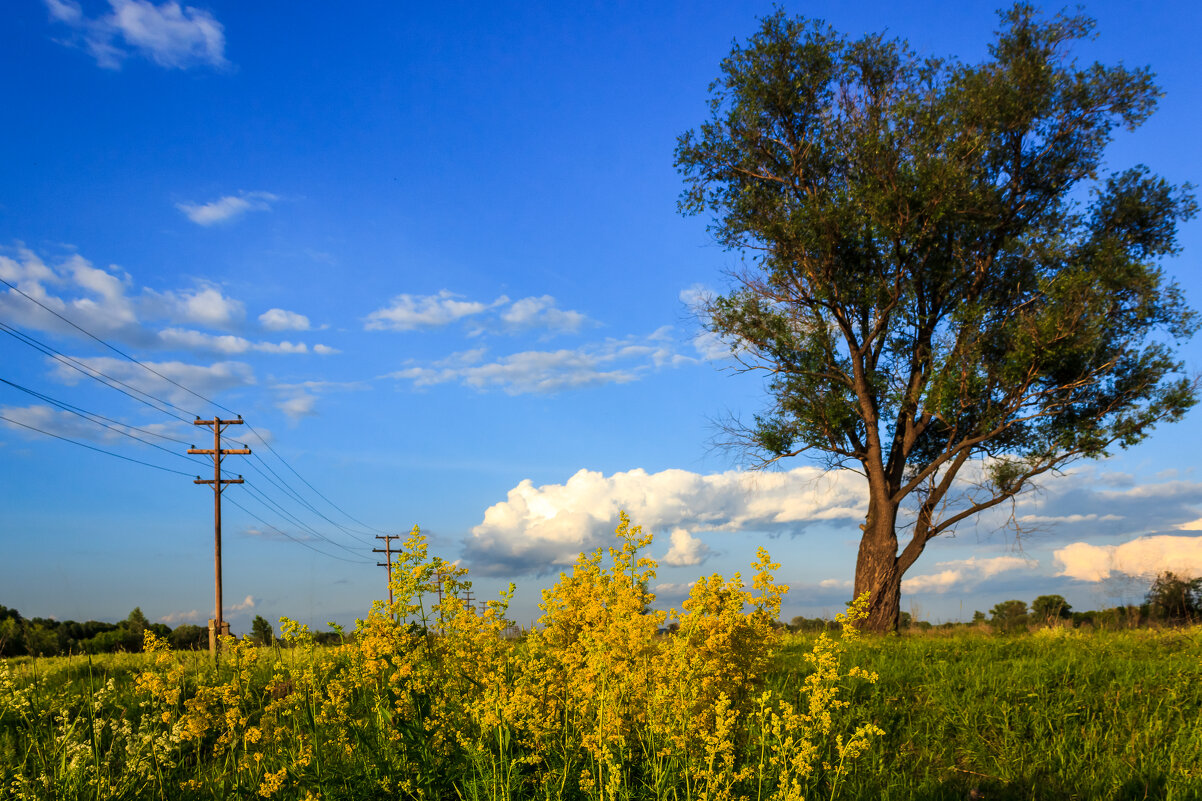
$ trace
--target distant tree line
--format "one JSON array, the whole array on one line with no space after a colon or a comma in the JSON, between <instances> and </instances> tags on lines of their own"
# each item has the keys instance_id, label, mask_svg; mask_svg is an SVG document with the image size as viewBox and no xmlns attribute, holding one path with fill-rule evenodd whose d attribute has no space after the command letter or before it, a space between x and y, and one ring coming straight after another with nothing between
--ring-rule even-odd
<instances>
[{"instance_id":1,"label":"distant tree line","mask_svg":"<svg viewBox=\"0 0 1202 801\"><path fill-rule=\"evenodd\" d=\"M144 632L148 630L165 639L177 650L199 650L208 648L208 629L204 626L182 624L174 628L162 623L150 623L139 607L135 607L126 619L116 623L91 620L85 622L63 621L40 617L25 618L15 609L0 605L0 657L23 656L51 656L71 654L93 654L119 652L138 652L142 650ZM274 640L271 623L257 615L252 624L251 637L261 645L271 645ZM319 643L337 643L341 639L337 632L316 632L313 639Z\"/></svg>"},{"instance_id":2,"label":"distant tree line","mask_svg":"<svg viewBox=\"0 0 1202 801\"><path fill-rule=\"evenodd\" d=\"M970 623L943 623L938 628L953 628L966 625L989 626L998 631L1019 631L1035 626L1055 625L1100 628L1128 628L1146 625L1178 625L1202 623L1202 578L1188 578L1164 571L1154 579L1142 603L1087 611L1075 611L1063 596L1056 594L1042 595L1034 599L1030 605L1021 600L1009 600L998 603L987 614L976 610ZM808 618L800 616L792 619L786 626L792 631L813 632L839 629L835 621L824 618ZM937 627L927 621L915 620L910 613L901 611L899 625L900 630L927 630Z\"/></svg>"},{"instance_id":3,"label":"distant tree line","mask_svg":"<svg viewBox=\"0 0 1202 801\"><path fill-rule=\"evenodd\" d=\"M1069 603L1060 595L1045 595L1037 597L1028 609L1027 604L1020 600L1007 600L996 605L991 609L988 619L980 610L974 614L973 623L988 623L998 630L1020 630L1030 626L1063 625L1115 628L1145 625L1178 625L1202 622L1202 578L1188 578L1164 571L1154 579L1142 603L1114 607L1096 611L1073 611Z\"/></svg>"}]
</instances>

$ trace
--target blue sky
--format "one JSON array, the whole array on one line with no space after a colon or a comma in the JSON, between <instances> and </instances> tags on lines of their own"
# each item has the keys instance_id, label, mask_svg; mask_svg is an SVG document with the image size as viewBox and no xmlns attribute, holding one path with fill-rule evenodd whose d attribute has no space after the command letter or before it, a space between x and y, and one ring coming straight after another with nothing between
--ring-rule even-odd
<instances>
[{"instance_id":1,"label":"blue sky","mask_svg":"<svg viewBox=\"0 0 1202 801\"><path fill-rule=\"evenodd\" d=\"M513 615L524 623L537 615L538 592L578 550L607 543L622 507L655 533L662 601L673 604L699 574L744 568L763 543L783 565L779 576L793 587L783 615L834 613L848 597L863 497L857 478L797 462L774 474L749 474L711 445L714 418L757 410L761 386L712 359L686 301L697 290L721 290L738 257L711 244L703 220L676 214L675 138L705 118L707 89L732 41L750 35L771 3L344 4L336 10L279 3L22 0L7 7L1 42L0 276L106 341L224 408L203 401L118 356L2 286L0 323L193 414L240 413L270 445L234 428L255 454L226 462L249 483L229 489L224 513L225 600L236 631L254 615L352 623L385 588L371 537L422 525L436 552L470 566L482 596L513 579L520 587ZM136 604L153 620L203 623L212 610L212 492L192 484L182 454L204 431L109 389L8 334L0 345L0 415L187 475L131 464L0 421L0 602L33 617L120 619ZM1197 412L1130 451L1050 479L1015 510L1031 532L1018 545L994 517L932 544L910 575L902 607L934 620L959 619L1002 600L1060 591L1079 609L1138 599L1142 574L1166 567L1202 572L1202 476L1198 474L1202 421ZM1115 170L1141 162L1176 183L1202 180L1196 137L1202 100L1195 3L1090 3L1099 38L1078 48L1080 59L1152 66L1165 93L1159 111L1136 133L1120 133L1109 154ZM886 29L926 54L981 59L997 20L985 3L785 3L850 35ZM1166 264L1195 308L1202 307L1202 226L1194 219L1182 231L1184 255ZM63 411L11 384L167 437L158 451ZM1191 374L1202 368L1202 342L1181 350Z\"/></svg>"}]
</instances>

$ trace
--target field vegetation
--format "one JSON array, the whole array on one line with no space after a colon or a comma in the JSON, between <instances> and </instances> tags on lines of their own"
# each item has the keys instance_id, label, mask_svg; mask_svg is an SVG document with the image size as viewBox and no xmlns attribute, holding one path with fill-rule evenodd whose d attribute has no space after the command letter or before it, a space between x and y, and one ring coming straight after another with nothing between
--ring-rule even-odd
<instances>
[{"instance_id":1,"label":"field vegetation","mask_svg":"<svg viewBox=\"0 0 1202 801\"><path fill-rule=\"evenodd\" d=\"M462 604L467 572L431 555L416 530L394 567L392 608L381 602L335 645L321 645L305 627L287 619L273 646L229 638L216 668L202 652L173 649L165 638L146 627L143 653L12 659L0 663L0 797L25 799L182 798L379 799L800 799L804 798L1179 799L1202 798L1202 627L1085 632L1062 623L1026 631L983 625L862 639L854 626L866 611L862 598L839 619L837 631L793 631L777 622L784 588L772 579L776 567L762 550L750 576L701 578L680 611L652 612L655 563L641 555L651 539L623 518L617 547L586 555L544 595L541 625L515 638L506 617L507 594L475 610Z\"/></svg>"}]
</instances>

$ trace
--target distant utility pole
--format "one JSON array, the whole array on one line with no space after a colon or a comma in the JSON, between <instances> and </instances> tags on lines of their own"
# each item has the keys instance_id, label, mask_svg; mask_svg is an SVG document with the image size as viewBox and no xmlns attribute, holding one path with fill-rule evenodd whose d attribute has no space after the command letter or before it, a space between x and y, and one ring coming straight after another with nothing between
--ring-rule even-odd
<instances>
[{"instance_id":1,"label":"distant utility pole","mask_svg":"<svg viewBox=\"0 0 1202 801\"><path fill-rule=\"evenodd\" d=\"M244 483L241 475L236 479L222 479L221 474L221 458L226 455L247 455L251 453L250 448L228 449L221 449L221 432L230 425L242 425L243 421L240 416L235 420L223 420L216 417L210 420L195 419L194 425L211 427L214 435L213 449L189 448L187 454L211 455L214 463L214 478L210 480L197 477L193 483L212 485L215 500L214 521L215 617L209 621L209 634L210 652L213 659L217 657L218 636L229 634L229 624L223 620L222 599L221 511L221 496L224 485Z\"/></svg>"},{"instance_id":2,"label":"distant utility pole","mask_svg":"<svg viewBox=\"0 0 1202 801\"><path fill-rule=\"evenodd\" d=\"M400 535L376 535L375 539L381 539L385 541L385 549L376 548L372 549L374 553L386 553L386 562L381 563L377 561L377 566L383 566L387 567L388 579L389 610L391 611L393 603L393 593L391 583L391 571L392 565L390 545L391 541L395 539L400 539Z\"/></svg>"}]
</instances>

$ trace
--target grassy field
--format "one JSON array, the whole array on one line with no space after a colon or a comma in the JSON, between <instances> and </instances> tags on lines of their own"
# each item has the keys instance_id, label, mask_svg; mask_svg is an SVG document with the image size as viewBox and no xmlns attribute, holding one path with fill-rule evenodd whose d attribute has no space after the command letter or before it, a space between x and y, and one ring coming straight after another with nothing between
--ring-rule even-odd
<instances>
[{"instance_id":1,"label":"grassy field","mask_svg":"<svg viewBox=\"0 0 1202 801\"><path fill-rule=\"evenodd\" d=\"M618 532L623 547L584 556L544 597L541 625L518 640L507 639L506 596L471 610L458 601L465 571L427 554L416 532L394 571L394 606L376 608L339 647L318 646L304 627L286 620L279 643L269 649L229 638L216 668L204 654L176 651L147 631L145 653L0 661L0 799L466 799L496 801L546 799L682 801L842 799L1202 799L1202 628L1084 632L1056 628L1003 636L968 629L865 639L854 628L866 598L849 609L841 636L788 634L775 624L784 587L773 584L774 565L762 550L747 587L739 576L699 578L668 636L660 633L669 616L647 608L654 563L638 555L650 540L625 521ZM441 585L442 606L429 607Z\"/></svg>"},{"instance_id":2,"label":"grassy field","mask_svg":"<svg viewBox=\"0 0 1202 801\"><path fill-rule=\"evenodd\" d=\"M864 639L851 644L844 659L880 674L876 685L862 684L849 694L857 718L874 721L884 731L843 779L837 797L855 799L1202 799L1202 627L1189 629L1078 633L1064 630L1000 636L981 631ZM10 671L16 684L39 687L35 703L44 708L41 749L53 751L62 734L50 718L72 708L77 718L87 718L87 699L111 681L111 704L98 710L119 720L139 714L135 677L153 664L153 655L131 655L10 660ZM148 798L260 797L257 790L216 782L212 747L157 771L165 781L111 786L109 797ZM279 798L347 798L390 797L380 780L388 772L366 756L317 779L277 792ZM13 783L18 767L31 764L29 737L10 709L0 717L0 797L19 795ZM782 689L798 684L813 670L802 657L812 646L812 637L790 636L766 678L769 685ZM212 671L205 654L184 654L180 659L194 684ZM805 785L806 797L829 797L830 784L817 774ZM105 797L98 785L75 787L79 798ZM70 773L71 754L54 757L63 774ZM249 685L268 687L267 671ZM179 788L181 782L200 779L199 787ZM270 701L266 691L259 717ZM298 657L285 650L278 658Z\"/></svg>"},{"instance_id":3,"label":"grassy field","mask_svg":"<svg viewBox=\"0 0 1202 801\"><path fill-rule=\"evenodd\" d=\"M932 634L865 640L850 648L849 659L881 674L877 685L854 694L854 703L886 732L847 781L848 799L967 799L973 791L984 799L1202 799L1202 627L1178 629L1080 633L1062 629L1003 636L980 633ZM797 666L799 644L786 649L781 666Z\"/></svg>"}]
</instances>

